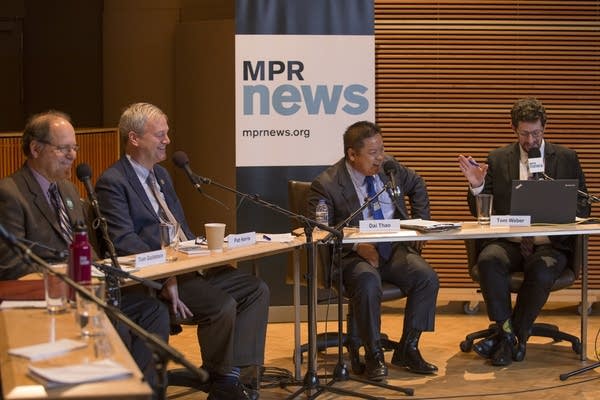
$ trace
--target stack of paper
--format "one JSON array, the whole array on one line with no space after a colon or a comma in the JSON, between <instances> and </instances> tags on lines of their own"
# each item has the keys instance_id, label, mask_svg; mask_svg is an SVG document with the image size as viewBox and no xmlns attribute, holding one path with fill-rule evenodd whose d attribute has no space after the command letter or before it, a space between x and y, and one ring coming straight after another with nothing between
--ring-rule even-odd
<instances>
[{"instance_id":1,"label":"stack of paper","mask_svg":"<svg viewBox=\"0 0 600 400\"><path fill-rule=\"evenodd\" d=\"M131 371L119 364L109 359L104 359L89 363L85 363L60 367L38 367L30 365L29 370L31 377L41 382L46 387L51 387L109 380L114 379L121 379L131 375Z\"/></svg>"},{"instance_id":2,"label":"stack of paper","mask_svg":"<svg viewBox=\"0 0 600 400\"><path fill-rule=\"evenodd\" d=\"M440 222L428 220L418 219L411 219L407 220L401 220L400 223L401 228L411 229L416 230L423 232L436 232L454 229L457 229L461 227L461 223L444 222Z\"/></svg>"}]
</instances>

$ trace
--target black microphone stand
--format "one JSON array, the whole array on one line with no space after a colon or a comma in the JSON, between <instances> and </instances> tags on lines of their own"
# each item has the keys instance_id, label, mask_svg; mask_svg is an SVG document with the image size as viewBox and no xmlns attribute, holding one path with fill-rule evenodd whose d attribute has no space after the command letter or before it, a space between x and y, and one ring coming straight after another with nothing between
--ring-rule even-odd
<instances>
[{"instance_id":1,"label":"black microphone stand","mask_svg":"<svg viewBox=\"0 0 600 400\"><path fill-rule=\"evenodd\" d=\"M31 251L28 247L21 243L0 224L0 237L11 247L13 251L27 263L31 265L39 265L47 272L58 277L78 293L102 308L109 317L124 324L133 332L145 342L148 347L152 349L158 378L157 386L158 398L162 400L166 398L166 388L167 384L166 379L167 365L170 360L184 366L198 377L198 379L204 382L208 381L209 377L208 373L204 370L196 367L179 352L175 349L156 336L147 332L141 327L132 321L117 308L108 304L88 291L85 287L76 282L66 275L55 271L48 263Z\"/></svg>"},{"instance_id":2,"label":"black microphone stand","mask_svg":"<svg viewBox=\"0 0 600 400\"><path fill-rule=\"evenodd\" d=\"M116 270L122 271L113 243L109 236L108 232L107 221L100 213L98 205L94 200L91 200L96 218L92 223L90 230L96 231L99 227L102 234L102 238L106 247L110 259L114 267L111 271L107 268L103 269L97 265L95 266L104 272L107 288L107 299L113 307L119 307L121 301L121 297L119 275L117 275Z\"/></svg>"},{"instance_id":3,"label":"black microphone stand","mask_svg":"<svg viewBox=\"0 0 600 400\"><path fill-rule=\"evenodd\" d=\"M337 284L338 328L338 359L331 382L327 385L333 384L338 381L342 381L351 380L370 385L396 391L402 392L409 396L413 396L415 391L411 388L405 388L384 383L369 380L350 375L343 358L343 297L343 269L341 266L341 259L343 240L343 229L357 216L362 213L364 209L377 199L385 190L394 190L391 187L391 182L387 182L380 191L370 198L365 199L364 203L348 217L333 228L342 233L342 237L334 237L330 234L325 237L321 242L326 243L333 239L334 244L333 251L335 259L335 263L338 267ZM376 397L365 394L357 394L352 395L367 399L380 399L380 397Z\"/></svg>"},{"instance_id":4,"label":"black microphone stand","mask_svg":"<svg viewBox=\"0 0 600 400\"><path fill-rule=\"evenodd\" d=\"M600 367L600 361L593 363L589 365L573 371L559 375L559 380L564 381L571 377ZM596 196L582 191L578 189L578 194L585 198L588 204L593 205L591 204L600 202L600 198ZM587 248L588 239L586 234L584 237L583 246L582 244L584 254L582 258L583 258L587 266ZM582 275L582 285L585 289L585 294L587 297L587 267L586 267ZM585 304L582 304L581 311L583 313L587 313L587 299L585 299ZM554 180L544 173L543 175L544 179L549 180ZM585 319L587 317L584 315Z\"/></svg>"},{"instance_id":5,"label":"black microphone stand","mask_svg":"<svg viewBox=\"0 0 600 400\"><path fill-rule=\"evenodd\" d=\"M300 214L294 213L275 204L265 201L257 195L250 195L196 174L196 178L205 184L211 184L240 196L244 199L248 199L255 203L290 217L297 219L303 223L306 240L307 256L307 288L308 298L307 302L308 314L308 335L309 349L307 371L303 380L302 387L288 397L287 399L294 399L305 391L308 399L314 399L326 391L342 395L372 399L383 399L335 387L331 385L337 380L348 380L348 373L342 357L341 344L338 349L341 360L336 367L336 375L346 378L335 379L326 385L321 385L316 369L316 305L317 289L315 280L316 248L313 238L313 229L317 227L329 233L326 239L330 241L333 236L341 246L343 239L343 233L338 229L319 223ZM398 389L390 385L380 384L384 387L400 390L412 395L412 389ZM389 187L385 187L365 204L363 208L375 199ZM342 306L338 305L338 325L343 318L341 314ZM364 380L365 384L371 382Z\"/></svg>"}]
</instances>

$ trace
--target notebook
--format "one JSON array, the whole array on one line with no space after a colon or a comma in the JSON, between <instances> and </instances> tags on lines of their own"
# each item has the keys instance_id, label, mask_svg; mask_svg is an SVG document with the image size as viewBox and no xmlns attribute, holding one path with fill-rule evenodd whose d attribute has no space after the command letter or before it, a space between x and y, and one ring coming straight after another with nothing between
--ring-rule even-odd
<instances>
[{"instance_id":1,"label":"notebook","mask_svg":"<svg viewBox=\"0 0 600 400\"><path fill-rule=\"evenodd\" d=\"M578 181L575 179L559 179L555 180L513 180L511 196L511 215L531 215L531 223L570 223L575 222L577 202Z\"/></svg>"}]
</instances>

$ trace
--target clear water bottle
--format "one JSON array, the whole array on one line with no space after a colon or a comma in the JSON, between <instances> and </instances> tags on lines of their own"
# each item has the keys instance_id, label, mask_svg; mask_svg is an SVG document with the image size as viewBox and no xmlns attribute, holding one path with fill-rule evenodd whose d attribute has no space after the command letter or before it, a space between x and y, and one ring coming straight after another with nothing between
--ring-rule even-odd
<instances>
[{"instance_id":1,"label":"clear water bottle","mask_svg":"<svg viewBox=\"0 0 600 400\"><path fill-rule=\"evenodd\" d=\"M315 217L316 221L324 225L329 225L328 210L328 208L325 199L320 199L316 207L315 213Z\"/></svg>"}]
</instances>

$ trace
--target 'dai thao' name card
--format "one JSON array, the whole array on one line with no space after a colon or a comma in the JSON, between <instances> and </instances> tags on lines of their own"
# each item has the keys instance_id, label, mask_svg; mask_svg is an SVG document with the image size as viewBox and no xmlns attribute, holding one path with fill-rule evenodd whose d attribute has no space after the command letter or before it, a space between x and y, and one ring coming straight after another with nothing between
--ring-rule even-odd
<instances>
[{"instance_id":1,"label":"'dai thao' name card","mask_svg":"<svg viewBox=\"0 0 600 400\"><path fill-rule=\"evenodd\" d=\"M398 232L400 229L400 219L383 219L381 220L363 220L359 221L359 232L363 233L372 232Z\"/></svg>"}]
</instances>

